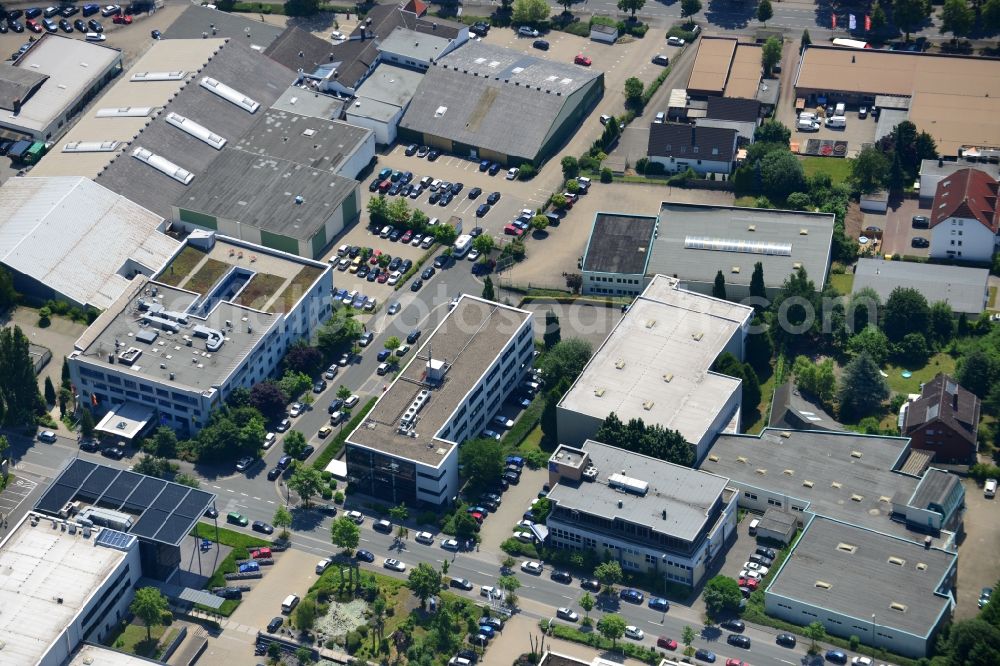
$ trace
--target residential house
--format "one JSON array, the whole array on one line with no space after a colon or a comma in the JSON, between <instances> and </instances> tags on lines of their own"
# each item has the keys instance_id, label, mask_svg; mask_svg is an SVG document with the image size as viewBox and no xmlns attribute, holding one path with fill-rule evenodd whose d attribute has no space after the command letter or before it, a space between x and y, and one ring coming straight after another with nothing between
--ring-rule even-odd
<instances>
[{"instance_id":1,"label":"residential house","mask_svg":"<svg viewBox=\"0 0 1000 666\"><path fill-rule=\"evenodd\" d=\"M977 396L961 386L952 378L940 372L934 379L924 385L920 397L904 406L902 434L911 438L912 448L923 449L934 453L934 462L970 464L974 462L978 448L977 437L981 403Z\"/></svg>"},{"instance_id":2,"label":"residential house","mask_svg":"<svg viewBox=\"0 0 1000 666\"><path fill-rule=\"evenodd\" d=\"M647 152L650 162L661 164L669 172L683 172L689 168L701 175L712 173L728 174L732 172L737 143L738 133L736 129L715 127L702 127L671 123L653 123L650 128Z\"/></svg>"},{"instance_id":3,"label":"residential house","mask_svg":"<svg viewBox=\"0 0 1000 666\"><path fill-rule=\"evenodd\" d=\"M951 259L969 262L990 262L996 249L998 228L1000 230L1000 208L998 204L998 181L979 169L968 168L957 171L938 183L930 218L931 239L930 256L935 259Z\"/></svg>"}]
</instances>

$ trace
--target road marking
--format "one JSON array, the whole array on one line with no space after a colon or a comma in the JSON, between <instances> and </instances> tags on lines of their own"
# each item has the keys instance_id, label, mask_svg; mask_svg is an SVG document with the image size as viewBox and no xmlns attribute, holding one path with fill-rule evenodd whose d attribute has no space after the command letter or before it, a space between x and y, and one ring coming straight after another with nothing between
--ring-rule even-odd
<instances>
[{"instance_id":1,"label":"road marking","mask_svg":"<svg viewBox=\"0 0 1000 666\"><path fill-rule=\"evenodd\" d=\"M225 490L230 493L234 493L235 491L231 489L227 488Z\"/></svg>"},{"instance_id":2,"label":"road marking","mask_svg":"<svg viewBox=\"0 0 1000 666\"><path fill-rule=\"evenodd\" d=\"M270 504L274 504L276 503L272 500L268 500L267 503Z\"/></svg>"},{"instance_id":3,"label":"road marking","mask_svg":"<svg viewBox=\"0 0 1000 666\"><path fill-rule=\"evenodd\" d=\"M248 497L248 494L244 492L241 492L240 495L246 497Z\"/></svg>"},{"instance_id":4,"label":"road marking","mask_svg":"<svg viewBox=\"0 0 1000 666\"><path fill-rule=\"evenodd\" d=\"M212 488L217 489L221 489L221 487L217 485L213 485Z\"/></svg>"},{"instance_id":5,"label":"road marking","mask_svg":"<svg viewBox=\"0 0 1000 666\"><path fill-rule=\"evenodd\" d=\"M262 498L254 496L253 499L259 501L263 501Z\"/></svg>"}]
</instances>

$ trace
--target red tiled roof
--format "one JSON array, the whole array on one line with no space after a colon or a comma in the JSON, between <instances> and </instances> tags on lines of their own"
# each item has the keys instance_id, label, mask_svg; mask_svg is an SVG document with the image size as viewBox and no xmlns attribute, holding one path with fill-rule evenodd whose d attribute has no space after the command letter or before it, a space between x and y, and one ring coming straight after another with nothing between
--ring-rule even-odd
<instances>
[{"instance_id":1,"label":"red tiled roof","mask_svg":"<svg viewBox=\"0 0 1000 666\"><path fill-rule=\"evenodd\" d=\"M412 12L418 17L422 17L428 9L428 5L418 0L409 0L402 9L403 11Z\"/></svg>"},{"instance_id":2,"label":"red tiled roof","mask_svg":"<svg viewBox=\"0 0 1000 666\"><path fill-rule=\"evenodd\" d=\"M970 168L957 171L941 181L938 185L934 200L930 226L933 227L951 217L958 217L976 219L993 232L997 233L1000 226L1000 206L998 206L998 182L982 171Z\"/></svg>"}]
</instances>

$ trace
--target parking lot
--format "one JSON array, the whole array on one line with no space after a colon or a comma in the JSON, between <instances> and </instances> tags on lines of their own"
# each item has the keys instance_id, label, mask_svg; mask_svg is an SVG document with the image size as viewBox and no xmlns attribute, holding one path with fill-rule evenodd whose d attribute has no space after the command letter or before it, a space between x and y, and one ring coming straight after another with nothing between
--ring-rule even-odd
<instances>
[{"instance_id":1,"label":"parking lot","mask_svg":"<svg viewBox=\"0 0 1000 666\"><path fill-rule=\"evenodd\" d=\"M1000 539L1000 521L996 521L997 500L984 498L983 488L971 479L962 479L965 490L966 513L964 519L964 533L960 539L961 556L958 561L958 572L956 586L956 601L955 620L974 618L979 610L977 601L982 587L994 587L1000 577L1000 563L995 555Z\"/></svg>"},{"instance_id":2,"label":"parking lot","mask_svg":"<svg viewBox=\"0 0 1000 666\"><path fill-rule=\"evenodd\" d=\"M921 238L930 239L930 229L913 228L912 218L917 215L930 217L930 201L927 202L928 208L921 208L918 199L907 198L900 200L891 200L886 214L879 214L865 213L864 218L864 227L875 226L883 229L882 254L898 254L924 257L929 255L929 248L919 248L913 246L913 238Z\"/></svg>"},{"instance_id":3,"label":"parking lot","mask_svg":"<svg viewBox=\"0 0 1000 666\"><path fill-rule=\"evenodd\" d=\"M797 114L793 107L779 106L776 111L777 119L792 130L793 153L828 156L832 159L844 157L850 158L857 157L864 145L874 143L877 121L870 112L865 118L859 118L859 108L855 106L848 106L845 114L846 126L842 128L827 127L823 118L824 110L811 107L804 109L805 112L812 112L819 116L819 131L802 131L797 128ZM841 150L841 144L847 144Z\"/></svg>"},{"instance_id":4,"label":"parking lot","mask_svg":"<svg viewBox=\"0 0 1000 666\"><path fill-rule=\"evenodd\" d=\"M338 248L344 244L351 246L370 247L373 251L373 256L378 253L387 254L392 258L408 259L414 263L428 251L414 246L381 238L367 226L368 216L364 211L361 220L331 246L329 259L331 263L341 259L337 254ZM364 296L374 298L379 306L390 299L395 289L386 282L381 283L376 280L369 281L367 275L361 277L339 264L334 277L335 288L350 291L356 291ZM366 267L371 268L376 267L368 259L364 262Z\"/></svg>"}]
</instances>

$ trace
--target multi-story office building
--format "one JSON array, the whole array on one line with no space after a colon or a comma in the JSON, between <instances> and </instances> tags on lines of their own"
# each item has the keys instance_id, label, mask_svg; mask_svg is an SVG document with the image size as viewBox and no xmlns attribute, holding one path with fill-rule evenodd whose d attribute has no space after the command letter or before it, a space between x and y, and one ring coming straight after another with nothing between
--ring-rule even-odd
<instances>
[{"instance_id":1,"label":"multi-story office building","mask_svg":"<svg viewBox=\"0 0 1000 666\"><path fill-rule=\"evenodd\" d=\"M561 444L549 460L549 499L554 506L546 522L549 532L549 544L560 549L596 551L600 556L609 555L625 569L661 575L669 582L697 586L736 528L737 494L726 478L641 455L588 439L579 449Z\"/></svg>"},{"instance_id":2,"label":"multi-story office building","mask_svg":"<svg viewBox=\"0 0 1000 666\"><path fill-rule=\"evenodd\" d=\"M533 355L532 313L465 294L424 343L409 364L381 396L364 421L347 438L347 474L353 489L392 504L444 506L458 493L458 447L464 441L478 437L530 366Z\"/></svg>"},{"instance_id":3,"label":"multi-story office building","mask_svg":"<svg viewBox=\"0 0 1000 666\"><path fill-rule=\"evenodd\" d=\"M198 230L152 280L141 276L81 335L68 359L73 383L80 399L101 415L122 408L128 433L139 434L147 424L166 424L186 436L206 425L211 411L220 405L235 388L251 386L272 375L290 345L300 339L309 339L331 310L332 269L326 264Z\"/></svg>"}]
</instances>

